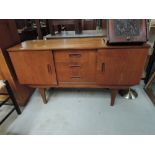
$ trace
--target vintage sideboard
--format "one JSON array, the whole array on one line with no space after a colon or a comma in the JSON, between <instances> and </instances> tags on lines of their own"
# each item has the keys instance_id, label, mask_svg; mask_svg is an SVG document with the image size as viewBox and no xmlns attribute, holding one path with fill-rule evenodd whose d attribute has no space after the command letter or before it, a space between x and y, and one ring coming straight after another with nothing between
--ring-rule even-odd
<instances>
[{"instance_id":1,"label":"vintage sideboard","mask_svg":"<svg viewBox=\"0 0 155 155\"><path fill-rule=\"evenodd\" d=\"M121 89L126 89L133 85L137 85L141 78L145 63L148 53L149 46L146 44L141 45L121 46L110 46L106 45L103 38L79 38L73 39L62 39L42 40L38 40L26 41L8 49L9 54L17 77L20 84L26 85L31 87L38 88L45 104L47 102L46 98L45 93L46 88L52 87L71 88L107 88L111 89L111 105L114 105L115 98L118 90Z\"/></svg>"}]
</instances>

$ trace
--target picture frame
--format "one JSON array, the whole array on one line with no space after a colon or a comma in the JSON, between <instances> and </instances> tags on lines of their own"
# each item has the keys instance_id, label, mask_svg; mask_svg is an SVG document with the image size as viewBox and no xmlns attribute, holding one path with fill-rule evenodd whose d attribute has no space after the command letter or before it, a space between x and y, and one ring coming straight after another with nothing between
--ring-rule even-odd
<instances>
[{"instance_id":1,"label":"picture frame","mask_svg":"<svg viewBox=\"0 0 155 155\"><path fill-rule=\"evenodd\" d=\"M110 19L107 24L108 30L108 43L142 43L146 42L148 37L147 28L147 21L144 19Z\"/></svg>"}]
</instances>

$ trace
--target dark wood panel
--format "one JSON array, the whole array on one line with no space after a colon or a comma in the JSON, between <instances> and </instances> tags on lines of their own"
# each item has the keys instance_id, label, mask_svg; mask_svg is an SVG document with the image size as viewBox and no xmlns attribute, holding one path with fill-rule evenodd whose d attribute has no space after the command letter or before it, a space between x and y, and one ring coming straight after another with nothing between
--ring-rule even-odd
<instances>
[{"instance_id":1,"label":"dark wood panel","mask_svg":"<svg viewBox=\"0 0 155 155\"><path fill-rule=\"evenodd\" d=\"M19 43L20 43L20 39L17 31L16 25L14 20L1 19L0 22L0 47L2 50L6 50L5 49L15 45Z\"/></svg>"},{"instance_id":2,"label":"dark wood panel","mask_svg":"<svg viewBox=\"0 0 155 155\"><path fill-rule=\"evenodd\" d=\"M82 29L85 30L95 30L96 28L96 19L83 19L82 22Z\"/></svg>"},{"instance_id":3,"label":"dark wood panel","mask_svg":"<svg viewBox=\"0 0 155 155\"><path fill-rule=\"evenodd\" d=\"M81 19L50 19L48 20L50 32L52 35L55 35L55 31L58 31L60 34L62 29L68 31L75 31L77 33L81 33L82 30Z\"/></svg>"}]
</instances>

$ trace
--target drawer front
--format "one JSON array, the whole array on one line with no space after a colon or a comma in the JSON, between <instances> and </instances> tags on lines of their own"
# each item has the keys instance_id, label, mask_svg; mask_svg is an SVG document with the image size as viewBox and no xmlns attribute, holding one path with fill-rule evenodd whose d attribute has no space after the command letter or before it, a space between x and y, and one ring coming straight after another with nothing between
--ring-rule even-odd
<instances>
[{"instance_id":1,"label":"drawer front","mask_svg":"<svg viewBox=\"0 0 155 155\"><path fill-rule=\"evenodd\" d=\"M88 61L88 56L91 52L92 51L88 51L82 50L83 51L79 50L68 50L64 51L55 51L54 56L55 58L55 62L84 62Z\"/></svg>"},{"instance_id":2,"label":"drawer front","mask_svg":"<svg viewBox=\"0 0 155 155\"><path fill-rule=\"evenodd\" d=\"M58 82L62 83L69 82L73 82L78 84L79 81L79 83L83 82L86 83L90 83L95 82L96 78L96 52L94 51L89 51L84 53L78 51L73 53L81 53L81 56L73 58L70 58L69 54L71 53L69 52L60 52L55 51L54 56L55 54L55 60L56 70ZM64 57L63 59L63 55L64 53ZM60 57L57 56L60 55Z\"/></svg>"},{"instance_id":3,"label":"drawer front","mask_svg":"<svg viewBox=\"0 0 155 155\"><path fill-rule=\"evenodd\" d=\"M92 72L89 67L88 69L87 63L80 63L82 64L74 63L75 64L68 63L58 62L60 63L56 63L56 68L58 81L61 82L94 82L95 80L94 75L92 74L93 68L91 68L92 70ZM93 65L92 67L94 67Z\"/></svg>"}]
</instances>

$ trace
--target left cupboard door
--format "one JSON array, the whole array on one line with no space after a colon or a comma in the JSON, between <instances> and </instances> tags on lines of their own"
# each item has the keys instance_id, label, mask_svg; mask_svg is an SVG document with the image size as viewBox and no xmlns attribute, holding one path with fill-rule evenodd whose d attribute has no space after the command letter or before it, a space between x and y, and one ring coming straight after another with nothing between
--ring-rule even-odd
<instances>
[{"instance_id":1,"label":"left cupboard door","mask_svg":"<svg viewBox=\"0 0 155 155\"><path fill-rule=\"evenodd\" d=\"M52 51L15 51L13 52L9 52L10 57L16 73L18 79L21 84L38 85L56 85L57 83L55 69Z\"/></svg>"}]
</instances>

